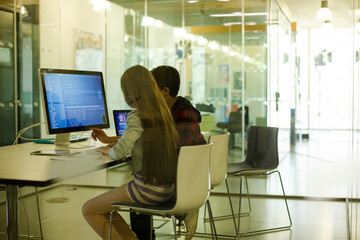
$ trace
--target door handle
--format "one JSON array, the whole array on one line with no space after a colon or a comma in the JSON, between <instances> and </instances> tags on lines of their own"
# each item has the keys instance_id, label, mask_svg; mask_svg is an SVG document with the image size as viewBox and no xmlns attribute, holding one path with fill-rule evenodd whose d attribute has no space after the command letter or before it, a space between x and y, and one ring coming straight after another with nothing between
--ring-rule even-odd
<instances>
[{"instance_id":1,"label":"door handle","mask_svg":"<svg viewBox=\"0 0 360 240\"><path fill-rule=\"evenodd\" d=\"M278 101L279 102L280 93L278 92L276 92L275 95L276 109L277 112L279 107Z\"/></svg>"}]
</instances>

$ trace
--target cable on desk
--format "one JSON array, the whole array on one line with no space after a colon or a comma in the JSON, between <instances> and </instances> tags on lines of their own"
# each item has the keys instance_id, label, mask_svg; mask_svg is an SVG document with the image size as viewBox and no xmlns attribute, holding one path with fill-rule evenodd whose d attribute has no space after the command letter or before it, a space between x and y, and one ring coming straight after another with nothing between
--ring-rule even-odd
<instances>
[{"instance_id":1,"label":"cable on desk","mask_svg":"<svg viewBox=\"0 0 360 240\"><path fill-rule=\"evenodd\" d=\"M34 127L39 126L46 123L42 122L40 122L24 128L19 131L17 136L14 142L13 141L13 145L16 145L19 138L26 139L24 140L29 140L31 139L22 138L21 135L29 129Z\"/></svg>"},{"instance_id":2,"label":"cable on desk","mask_svg":"<svg viewBox=\"0 0 360 240\"><path fill-rule=\"evenodd\" d=\"M80 136L77 139L75 143L76 144L80 145L82 147L77 147L65 146L66 149L83 149L88 148L95 147L95 142L94 145L91 146L90 143L92 141L88 141L88 144L84 145L86 144L83 144L79 143L79 141L84 133L87 133L89 136L89 140L91 140L91 135L90 131L86 131L82 132Z\"/></svg>"},{"instance_id":3,"label":"cable on desk","mask_svg":"<svg viewBox=\"0 0 360 240\"><path fill-rule=\"evenodd\" d=\"M22 137L21 135L29 129L44 124L44 122L39 122L41 123L37 123L22 129L19 131L17 136L14 142L13 141L13 145L16 145L19 138L21 138L25 140L35 140ZM29 223L28 217L21 190L20 191L20 186L18 189L20 196L26 219L27 226L28 238L30 240L30 236ZM43 239L43 236L41 222L39 206L38 193L37 187L35 187L35 190L37 198L37 204L40 229L41 239Z\"/></svg>"}]
</instances>

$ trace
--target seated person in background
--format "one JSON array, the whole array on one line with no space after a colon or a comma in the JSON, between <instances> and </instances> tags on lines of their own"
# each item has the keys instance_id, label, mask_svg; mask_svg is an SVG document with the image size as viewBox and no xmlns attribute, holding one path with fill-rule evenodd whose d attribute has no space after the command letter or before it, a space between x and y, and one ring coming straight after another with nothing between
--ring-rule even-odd
<instances>
[{"instance_id":1,"label":"seated person in background","mask_svg":"<svg viewBox=\"0 0 360 240\"><path fill-rule=\"evenodd\" d=\"M247 106L244 107L245 111L245 117L244 115L245 119L245 128L246 130L249 124L249 107ZM242 114L243 107L239 107L237 111L238 112Z\"/></svg>"},{"instance_id":2,"label":"seated person in background","mask_svg":"<svg viewBox=\"0 0 360 240\"><path fill-rule=\"evenodd\" d=\"M139 65L130 68L126 70L121 79L121 87L128 105L135 108L128 116L128 124L123 135L116 143L113 147L104 147L98 148L98 150L114 159L121 159L126 156L130 148L134 167L134 179L130 182L87 201L83 206L83 215L89 224L102 239L108 239L109 219L110 213L113 209L110 205L115 202L145 204L150 205L157 205L167 201L173 197L174 193L174 185L176 177L178 144L178 136L176 128L170 112L155 82L151 73L145 68ZM128 240L137 239L135 235L121 216L116 212L114 212L113 219L113 226L112 239L117 239ZM93 137L107 143L114 143L114 139L109 137L101 130L95 129L93 132ZM143 199L144 194L148 197ZM155 166L162 166L161 168Z\"/></svg>"},{"instance_id":3,"label":"seated person in background","mask_svg":"<svg viewBox=\"0 0 360 240\"><path fill-rule=\"evenodd\" d=\"M180 78L179 73L174 67L164 65L150 70L155 79L162 95L171 111L179 136L181 146L197 145L202 144L206 144L206 141L201 133L199 124L201 121L201 116L199 111L186 99L180 96L177 96L180 86ZM130 213L131 227L132 229L140 240L146 240L150 239L150 226L151 216L146 214L140 214ZM186 215L185 219L184 219L187 231L186 240L191 239L195 232L197 224L198 212L197 210ZM155 239L154 229L153 231L152 229L153 239Z\"/></svg>"}]
</instances>

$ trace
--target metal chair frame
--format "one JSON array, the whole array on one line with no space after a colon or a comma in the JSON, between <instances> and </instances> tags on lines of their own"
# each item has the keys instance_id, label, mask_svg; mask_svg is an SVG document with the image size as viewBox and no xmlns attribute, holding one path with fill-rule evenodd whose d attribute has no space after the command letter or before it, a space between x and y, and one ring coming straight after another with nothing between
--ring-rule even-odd
<instances>
[{"instance_id":1,"label":"metal chair frame","mask_svg":"<svg viewBox=\"0 0 360 240\"><path fill-rule=\"evenodd\" d=\"M282 180L280 172L277 170L273 170L260 174L258 173L249 175L259 175L268 176L274 173L277 173L278 175L281 186L282 191L284 200L285 202L287 213L289 221L289 225L279 227L269 228L251 231L245 232L240 232L240 221L241 223L240 214L241 207L242 183L241 183L240 184L239 205L238 224L238 236L242 237L243 236L248 236L266 233L281 231L288 230L292 227L292 221L289 208L288 205L286 195L284 189ZM240 181L240 182L242 182L242 177L247 177L245 176L241 176ZM249 196L249 191L248 194ZM251 213L251 208L250 211Z\"/></svg>"},{"instance_id":2,"label":"metal chair frame","mask_svg":"<svg viewBox=\"0 0 360 240\"><path fill-rule=\"evenodd\" d=\"M181 148L179 156L175 195L175 200L168 204L157 206L151 206L132 204L114 203L113 206L119 208L110 212L109 240L111 239L112 227L112 216L114 211L120 211L142 213L165 217L172 219L174 235L174 239L177 240L177 238L175 215L181 215L190 211L193 209L197 209L205 203L208 205L210 218L212 217L211 207L208 201L210 188L209 167L210 150L212 145L210 142L209 144L203 145L190 146ZM192 168L193 172L200 173L197 177L201 179L202 183L192 187L192 194L198 195L196 201L190 201L186 194L189 185L182 182L188 178L181 177L183 172L190 169L188 167L191 161L195 159L200 156L201 162L199 159L199 167L201 167L201 171L196 168ZM210 219L212 236L213 240L216 235L216 230L213 221ZM196 194L194 189L200 186L204 186ZM184 169L179 168L179 164L183 161L182 165ZM194 151L197 147L200 151L194 154ZM153 220L151 216L151 225L150 229L152 230ZM150 239L152 240L152 234L150 234ZM205 179L206 175L208 176L206 182ZM183 149L184 148L184 154L182 157ZM204 162L205 159L208 162Z\"/></svg>"},{"instance_id":3,"label":"metal chair frame","mask_svg":"<svg viewBox=\"0 0 360 240\"><path fill-rule=\"evenodd\" d=\"M218 220L227 219L233 217L235 223L235 217L238 217L238 225L234 227L237 233L236 236L224 236L227 237L234 237L249 236L259 234L272 232L286 230L290 230L292 223L291 217L287 201L286 195L284 190L283 183L280 172L276 170L277 166L274 169L258 168L255 167L246 169L242 169L237 172L228 173L229 175L238 176L240 177L239 205L239 210L238 214L234 214L232 204L231 197L230 193L227 178L226 181L227 193L229 200L230 206L232 211L232 215L227 215L213 218L214 221ZM284 199L289 220L289 225L279 227L263 229L252 231L244 232L240 232L240 228L241 216L248 216L251 212L251 206L249 189L248 185L247 176L253 175L266 176L273 174L274 173L278 174ZM249 209L249 213L241 213L242 184L242 180L243 176L245 179ZM259 127L253 126L253 132L256 132L256 128L263 128ZM277 133L278 129L274 129L271 131L276 130L276 142L277 140ZM209 219L206 219L204 214L204 221L207 221ZM276 144L276 156L277 154L277 142Z\"/></svg>"}]
</instances>

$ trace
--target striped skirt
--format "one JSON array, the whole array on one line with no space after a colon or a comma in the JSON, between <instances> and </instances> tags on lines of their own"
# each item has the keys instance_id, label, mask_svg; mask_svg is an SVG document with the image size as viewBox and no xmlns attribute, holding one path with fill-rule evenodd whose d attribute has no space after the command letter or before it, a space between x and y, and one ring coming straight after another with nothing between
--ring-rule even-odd
<instances>
[{"instance_id":1,"label":"striped skirt","mask_svg":"<svg viewBox=\"0 0 360 240\"><path fill-rule=\"evenodd\" d=\"M174 194L174 184L167 185L163 185L147 184L139 173L134 176L134 180L128 183L126 188L129 196L135 203L141 205L141 204L146 205L159 205L171 199Z\"/></svg>"}]
</instances>

